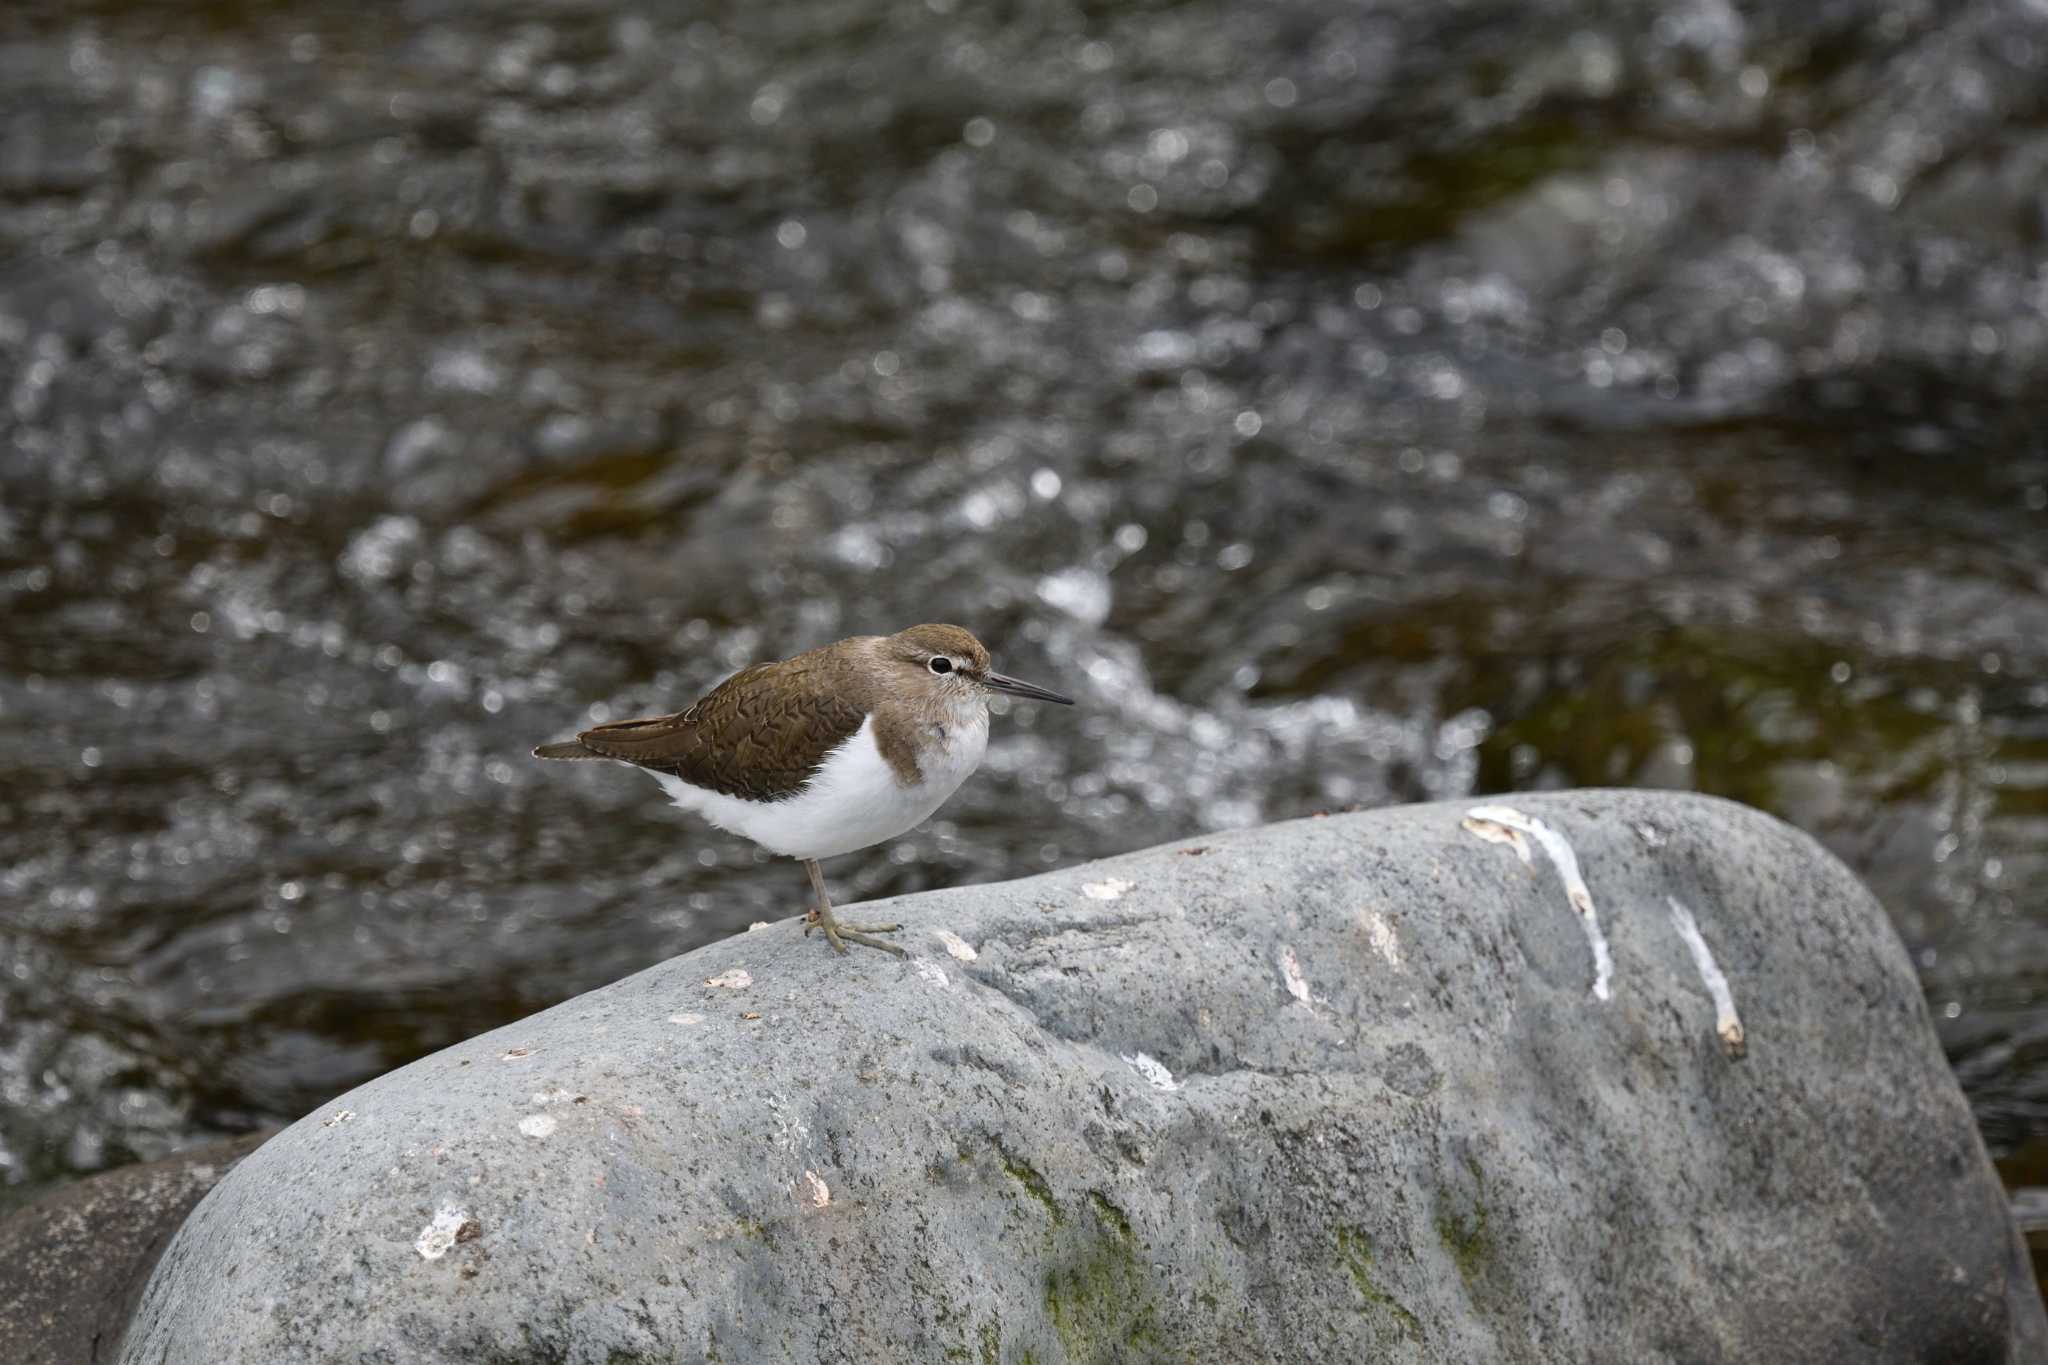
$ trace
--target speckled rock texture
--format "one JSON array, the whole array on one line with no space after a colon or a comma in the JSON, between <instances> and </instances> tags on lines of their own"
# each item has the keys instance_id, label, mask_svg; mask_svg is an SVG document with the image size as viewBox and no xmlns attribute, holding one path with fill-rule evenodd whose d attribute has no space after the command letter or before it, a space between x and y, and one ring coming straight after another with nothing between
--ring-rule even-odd
<instances>
[{"instance_id":1,"label":"speckled rock texture","mask_svg":"<svg viewBox=\"0 0 2048 1365\"><path fill-rule=\"evenodd\" d=\"M96 1365L113 1360L125 1328L158 1257L194 1206L224 1173L269 1135L261 1133L193 1149L161 1160L122 1167L58 1189L0 1221L0 1361L8 1365Z\"/></svg>"},{"instance_id":2,"label":"speckled rock texture","mask_svg":"<svg viewBox=\"0 0 2048 1365\"><path fill-rule=\"evenodd\" d=\"M123 1347L130 1365L320 1362L1248 1361L2011 1362L2043 1360L2048 1327L1998 1185L1936 1043L1909 962L1877 905L1841 866L1800 833L1741 806L1678 794L1584 792L1507 798L1469 824L1470 801L1323 818L1204 838L1022 881L949 890L867 907L852 918L903 920L914 961L861 950L842 960L788 921L705 948L399 1070L337 1099L263 1146L206 1196L161 1260ZM1599 932L1567 895L1567 869L1581 875ZM1607 999L1596 996L1595 939L1612 952Z\"/></svg>"}]
</instances>

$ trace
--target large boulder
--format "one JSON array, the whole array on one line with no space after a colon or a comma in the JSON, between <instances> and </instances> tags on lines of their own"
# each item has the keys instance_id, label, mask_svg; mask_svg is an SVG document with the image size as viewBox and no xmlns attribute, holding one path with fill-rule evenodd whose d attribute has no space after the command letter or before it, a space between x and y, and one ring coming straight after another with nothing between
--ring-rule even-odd
<instances>
[{"instance_id":1,"label":"large boulder","mask_svg":"<svg viewBox=\"0 0 2048 1365\"><path fill-rule=\"evenodd\" d=\"M902 919L912 961L858 949L842 960L786 922L715 944L408 1066L341 1097L261 1147L205 1198L161 1260L123 1347L130 1365L320 1362L1240 1361L1995 1362L2044 1359L2048 1327L1997 1182L1935 1040L1911 966L1877 905L1840 865L1800 833L1744 807L1680 794L1585 792L1377 811L1207 837L1057 873L867 905L853 919Z\"/></svg>"}]
</instances>

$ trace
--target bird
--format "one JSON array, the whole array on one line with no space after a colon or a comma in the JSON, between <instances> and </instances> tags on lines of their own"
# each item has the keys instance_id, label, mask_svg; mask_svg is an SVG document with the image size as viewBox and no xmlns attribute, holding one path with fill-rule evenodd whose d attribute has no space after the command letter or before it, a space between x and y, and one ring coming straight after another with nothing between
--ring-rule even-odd
<instances>
[{"instance_id":1,"label":"bird","mask_svg":"<svg viewBox=\"0 0 2048 1365\"><path fill-rule=\"evenodd\" d=\"M819 861L896 838L929 818L977 768L985 752L992 694L1073 706L1070 696L993 671L991 653L969 630L953 624L920 624L886 636L855 636L735 673L682 712L604 724L531 751L542 760L616 761L648 771L676 806L773 853L802 861L815 899L803 932L817 927L841 957L850 942L905 956L903 948L877 935L898 931L901 924L844 924L834 917Z\"/></svg>"}]
</instances>

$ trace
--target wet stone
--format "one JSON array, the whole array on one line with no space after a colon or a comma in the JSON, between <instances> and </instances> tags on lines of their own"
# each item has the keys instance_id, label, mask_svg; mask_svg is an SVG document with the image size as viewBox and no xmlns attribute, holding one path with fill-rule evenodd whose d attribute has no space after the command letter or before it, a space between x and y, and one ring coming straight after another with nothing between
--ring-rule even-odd
<instances>
[{"instance_id":1,"label":"wet stone","mask_svg":"<svg viewBox=\"0 0 2048 1365\"><path fill-rule=\"evenodd\" d=\"M0 1220L0 1359L12 1365L76 1365L113 1359L122 1333L155 1263L191 1208L229 1169L268 1136L261 1133L221 1143L209 1144L158 1161L127 1166L65 1187Z\"/></svg>"},{"instance_id":2,"label":"wet stone","mask_svg":"<svg viewBox=\"0 0 2048 1365\"><path fill-rule=\"evenodd\" d=\"M789 919L716 943L418 1061L327 1103L237 1167L188 1218L150 1283L119 1359L248 1363L387 1358L604 1361L1492 1359L1994 1361L2042 1358L2048 1327L2003 1198L1898 940L1867 891L1808 837L1742 806L1690 795L1590 791L1399 808L1226 833L1044 875L870 904L928 956L836 958ZM1563 868L1581 874L1613 960L1610 997L1595 998L1593 952ZM1734 1056L1715 1032L1722 1013L1741 1015L1748 1047Z\"/></svg>"}]
</instances>

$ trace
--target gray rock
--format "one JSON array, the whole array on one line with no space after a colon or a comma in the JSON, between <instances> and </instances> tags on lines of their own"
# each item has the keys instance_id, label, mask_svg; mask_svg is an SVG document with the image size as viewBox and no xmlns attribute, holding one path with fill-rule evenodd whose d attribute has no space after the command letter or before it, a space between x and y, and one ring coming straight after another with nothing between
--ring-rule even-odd
<instances>
[{"instance_id":1,"label":"gray rock","mask_svg":"<svg viewBox=\"0 0 2048 1365\"><path fill-rule=\"evenodd\" d=\"M858 951L843 961L786 922L713 945L416 1063L343 1096L265 1145L203 1200L160 1263L124 1347L130 1364L428 1361L2003 1361L2044 1359L2048 1328L2010 1216L1900 946L1871 896L1808 838L1749 809L1684 794L1586 792L1511 798L1569 841L1612 955L1611 998L1595 999L1593 938L1541 843L1522 835L1531 863L1460 825L1469 803L1388 810L1219 835L1047 875L869 905L852 919L901 918L917 961ZM1694 918L1707 960L1687 946L1674 901ZM1708 984L1725 972L1735 1016L1718 1009Z\"/></svg>"},{"instance_id":2,"label":"gray rock","mask_svg":"<svg viewBox=\"0 0 2048 1365\"><path fill-rule=\"evenodd\" d=\"M123 1332L159 1255L195 1204L225 1172L269 1135L260 1134L195 1148L161 1160L122 1167L63 1187L0 1221L0 1360L12 1365L79 1365L112 1360Z\"/></svg>"}]
</instances>

